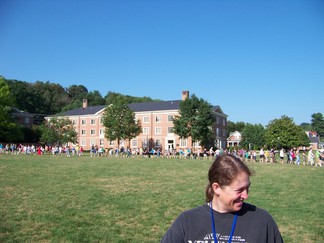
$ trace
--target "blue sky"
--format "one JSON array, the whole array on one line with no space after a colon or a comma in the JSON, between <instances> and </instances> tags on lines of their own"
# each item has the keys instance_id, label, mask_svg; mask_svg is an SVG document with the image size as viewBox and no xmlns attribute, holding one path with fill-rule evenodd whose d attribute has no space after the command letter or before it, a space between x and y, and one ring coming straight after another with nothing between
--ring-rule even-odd
<instances>
[{"instance_id":1,"label":"blue sky","mask_svg":"<svg viewBox=\"0 0 324 243\"><path fill-rule=\"evenodd\" d=\"M0 0L0 74L6 78L31 82L40 81L58 83L65 87L75 84L83 84L89 91L98 90L104 96L110 91L138 97L147 96L155 99L170 100L181 99L181 91L186 90L214 105L220 105L231 121L235 122L242 121L250 123L267 125L270 121L285 115L293 118L296 124L311 122L311 114L320 112L324 114L324 0L318 0L167 0L45 0Z\"/></svg>"}]
</instances>

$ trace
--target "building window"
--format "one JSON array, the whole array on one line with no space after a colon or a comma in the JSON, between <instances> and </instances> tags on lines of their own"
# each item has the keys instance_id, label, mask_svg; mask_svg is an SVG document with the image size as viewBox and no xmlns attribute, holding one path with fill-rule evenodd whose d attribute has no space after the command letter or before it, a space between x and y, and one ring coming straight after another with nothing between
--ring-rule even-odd
<instances>
[{"instance_id":1,"label":"building window","mask_svg":"<svg viewBox=\"0 0 324 243\"><path fill-rule=\"evenodd\" d=\"M168 127L168 133L173 133L173 127Z\"/></svg>"},{"instance_id":2,"label":"building window","mask_svg":"<svg viewBox=\"0 0 324 243\"><path fill-rule=\"evenodd\" d=\"M180 147L187 147L187 139L180 139Z\"/></svg>"},{"instance_id":3,"label":"building window","mask_svg":"<svg viewBox=\"0 0 324 243\"><path fill-rule=\"evenodd\" d=\"M91 119L91 125L95 125L95 119Z\"/></svg>"},{"instance_id":4,"label":"building window","mask_svg":"<svg viewBox=\"0 0 324 243\"><path fill-rule=\"evenodd\" d=\"M90 140L90 145L93 146L91 145L96 145L96 141L94 140Z\"/></svg>"},{"instance_id":5,"label":"building window","mask_svg":"<svg viewBox=\"0 0 324 243\"><path fill-rule=\"evenodd\" d=\"M86 125L86 120L81 120L81 125Z\"/></svg>"},{"instance_id":6,"label":"building window","mask_svg":"<svg viewBox=\"0 0 324 243\"><path fill-rule=\"evenodd\" d=\"M103 120L105 119L101 118L99 120L99 124L102 125L103 124Z\"/></svg>"},{"instance_id":7,"label":"building window","mask_svg":"<svg viewBox=\"0 0 324 243\"><path fill-rule=\"evenodd\" d=\"M161 144L161 140L160 139L156 139L155 141L155 145L158 147L159 147L163 144Z\"/></svg>"},{"instance_id":8,"label":"building window","mask_svg":"<svg viewBox=\"0 0 324 243\"><path fill-rule=\"evenodd\" d=\"M155 119L156 124L157 123L161 123L162 121L162 116L156 116Z\"/></svg>"},{"instance_id":9,"label":"building window","mask_svg":"<svg viewBox=\"0 0 324 243\"><path fill-rule=\"evenodd\" d=\"M115 143L115 141L109 141L109 145L112 145L112 147Z\"/></svg>"},{"instance_id":10,"label":"building window","mask_svg":"<svg viewBox=\"0 0 324 243\"><path fill-rule=\"evenodd\" d=\"M103 146L104 144L104 139L100 139L99 142L100 146Z\"/></svg>"},{"instance_id":11,"label":"building window","mask_svg":"<svg viewBox=\"0 0 324 243\"><path fill-rule=\"evenodd\" d=\"M149 128L148 127L144 127L143 130L143 134L149 134Z\"/></svg>"},{"instance_id":12,"label":"building window","mask_svg":"<svg viewBox=\"0 0 324 243\"><path fill-rule=\"evenodd\" d=\"M227 130L223 129L223 134L224 138L226 135L226 131Z\"/></svg>"},{"instance_id":13,"label":"building window","mask_svg":"<svg viewBox=\"0 0 324 243\"><path fill-rule=\"evenodd\" d=\"M82 136L86 135L86 130L81 130L81 135L84 135Z\"/></svg>"},{"instance_id":14,"label":"building window","mask_svg":"<svg viewBox=\"0 0 324 243\"><path fill-rule=\"evenodd\" d=\"M143 123L149 123L149 118L150 117L147 116L143 117Z\"/></svg>"},{"instance_id":15,"label":"building window","mask_svg":"<svg viewBox=\"0 0 324 243\"><path fill-rule=\"evenodd\" d=\"M86 146L86 140L81 140L81 146Z\"/></svg>"},{"instance_id":16,"label":"building window","mask_svg":"<svg viewBox=\"0 0 324 243\"><path fill-rule=\"evenodd\" d=\"M162 130L161 127L156 127L155 130L155 134L161 134Z\"/></svg>"},{"instance_id":17,"label":"building window","mask_svg":"<svg viewBox=\"0 0 324 243\"><path fill-rule=\"evenodd\" d=\"M199 141L195 141L193 144L193 147L200 147Z\"/></svg>"},{"instance_id":18,"label":"building window","mask_svg":"<svg viewBox=\"0 0 324 243\"><path fill-rule=\"evenodd\" d=\"M72 120L72 124L75 125L77 124L77 121L76 120Z\"/></svg>"},{"instance_id":19,"label":"building window","mask_svg":"<svg viewBox=\"0 0 324 243\"><path fill-rule=\"evenodd\" d=\"M90 135L95 135L95 129L91 129L90 131Z\"/></svg>"},{"instance_id":20,"label":"building window","mask_svg":"<svg viewBox=\"0 0 324 243\"><path fill-rule=\"evenodd\" d=\"M99 135L104 135L104 131L105 129L104 128L100 128L99 131Z\"/></svg>"},{"instance_id":21,"label":"building window","mask_svg":"<svg viewBox=\"0 0 324 243\"><path fill-rule=\"evenodd\" d=\"M219 124L219 117L216 117L216 124Z\"/></svg>"},{"instance_id":22,"label":"building window","mask_svg":"<svg viewBox=\"0 0 324 243\"><path fill-rule=\"evenodd\" d=\"M135 139L133 139L131 143L132 145L132 147L137 147L138 145L138 141Z\"/></svg>"},{"instance_id":23,"label":"building window","mask_svg":"<svg viewBox=\"0 0 324 243\"><path fill-rule=\"evenodd\" d=\"M224 117L223 122L223 126L227 125L226 124L226 119Z\"/></svg>"},{"instance_id":24,"label":"building window","mask_svg":"<svg viewBox=\"0 0 324 243\"><path fill-rule=\"evenodd\" d=\"M30 123L30 119L31 118L27 117L23 120L25 120L25 124L29 124Z\"/></svg>"},{"instance_id":25,"label":"building window","mask_svg":"<svg viewBox=\"0 0 324 243\"><path fill-rule=\"evenodd\" d=\"M173 115L168 115L168 122L173 122Z\"/></svg>"},{"instance_id":26,"label":"building window","mask_svg":"<svg viewBox=\"0 0 324 243\"><path fill-rule=\"evenodd\" d=\"M219 137L219 128L216 128L216 136Z\"/></svg>"}]
</instances>

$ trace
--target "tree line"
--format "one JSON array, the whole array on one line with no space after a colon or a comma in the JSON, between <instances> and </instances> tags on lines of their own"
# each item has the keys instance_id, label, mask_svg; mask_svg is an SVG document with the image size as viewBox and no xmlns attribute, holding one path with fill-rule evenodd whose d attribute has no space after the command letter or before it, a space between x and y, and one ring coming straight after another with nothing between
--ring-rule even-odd
<instances>
[{"instance_id":1,"label":"tree line","mask_svg":"<svg viewBox=\"0 0 324 243\"><path fill-rule=\"evenodd\" d=\"M10 79L0 76L0 142L30 142L37 143L41 137L42 132L39 126L35 126L31 129L21 126L14 121L11 114L13 113L12 107L32 114L37 114L45 116L49 115L58 114L65 111L75 109L82 107L82 100L87 98L89 106L104 105L108 106L111 104L119 102L134 103L149 102L160 101L160 100L147 97L136 97L122 94L110 91L103 97L98 90L90 91L83 85L71 85L68 87L64 87L59 84L50 82L37 81L33 83L18 80Z\"/></svg>"},{"instance_id":2,"label":"tree line","mask_svg":"<svg viewBox=\"0 0 324 243\"><path fill-rule=\"evenodd\" d=\"M8 80L0 75L0 135L1 141L52 142L76 142L76 133L71 132L71 124L65 119L54 119L49 123L29 129L21 127L12 121L8 107L14 107L32 113L51 115L60 113L64 111L82 107L82 101L85 97L90 105L107 105L104 115L105 136L109 140L130 139L137 136L142 131L140 122L134 120L135 116L126 104L157 101L147 97L136 97L109 92L103 98L98 90L89 92L83 85L72 85L66 88L54 83L37 81L33 83L14 80ZM236 123L228 121L227 127L228 137L232 131L240 131L242 135L241 146L248 149L257 149L262 147L275 148L289 148L309 145L309 140L304 130L316 131L320 136L324 138L324 121L322 113L313 113L311 124L307 123L296 125L291 118L284 115L280 118L273 120L266 126L241 122ZM183 138L191 137L193 142L199 142L204 147L215 147L215 134L213 125L215 120L211 104L201 98L192 95L180 103L179 116L174 117L174 133Z\"/></svg>"}]
</instances>

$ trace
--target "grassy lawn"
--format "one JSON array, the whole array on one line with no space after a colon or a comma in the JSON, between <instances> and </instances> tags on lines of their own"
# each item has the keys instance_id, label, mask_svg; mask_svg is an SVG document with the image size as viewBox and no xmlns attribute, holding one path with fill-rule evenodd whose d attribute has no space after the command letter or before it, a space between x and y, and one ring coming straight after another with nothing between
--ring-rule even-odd
<instances>
[{"instance_id":1,"label":"grassy lawn","mask_svg":"<svg viewBox=\"0 0 324 243\"><path fill-rule=\"evenodd\" d=\"M173 220L184 210L203 204L208 169L212 161L194 160L136 158L91 158L87 156L71 158L47 155L42 156L10 155L0 155L0 242L158 242ZM248 202L268 210L276 220L285 242L324 242L324 215L323 190L324 168L279 164L247 163L255 172L255 176L251 177L252 185Z\"/></svg>"}]
</instances>

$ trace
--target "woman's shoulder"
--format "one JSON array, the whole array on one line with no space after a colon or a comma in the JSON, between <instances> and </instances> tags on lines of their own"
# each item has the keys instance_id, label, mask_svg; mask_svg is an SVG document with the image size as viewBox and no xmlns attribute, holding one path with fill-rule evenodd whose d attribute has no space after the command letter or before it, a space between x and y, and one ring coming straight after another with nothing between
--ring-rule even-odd
<instances>
[{"instance_id":1,"label":"woman's shoulder","mask_svg":"<svg viewBox=\"0 0 324 243\"><path fill-rule=\"evenodd\" d=\"M203 204L203 205L198 206L187 210L181 213L180 216L184 217L188 217L195 216L195 217L199 215L204 215L209 213L209 206L207 204Z\"/></svg>"},{"instance_id":2,"label":"woman's shoulder","mask_svg":"<svg viewBox=\"0 0 324 243\"><path fill-rule=\"evenodd\" d=\"M273 219L269 212L266 210L262 208L260 208L254 205L248 203L244 203L242 208L239 213L239 215L245 216L248 217L254 217L261 218L265 220L270 220L272 221Z\"/></svg>"}]
</instances>

